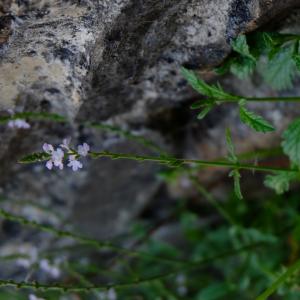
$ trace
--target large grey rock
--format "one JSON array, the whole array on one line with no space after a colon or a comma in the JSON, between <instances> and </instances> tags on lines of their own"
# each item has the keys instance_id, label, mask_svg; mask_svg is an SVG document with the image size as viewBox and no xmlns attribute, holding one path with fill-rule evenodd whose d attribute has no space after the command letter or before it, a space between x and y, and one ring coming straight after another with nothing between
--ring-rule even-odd
<instances>
[{"instance_id":1,"label":"large grey rock","mask_svg":"<svg viewBox=\"0 0 300 300\"><path fill-rule=\"evenodd\" d=\"M85 140L97 148L111 149L121 152L143 152L147 151L110 134L101 134L78 125L83 121L106 121L148 135L163 147L178 155L209 158L223 154L223 129L224 125L236 128L233 135L238 138L238 149L247 150L257 146L261 147L274 141L274 136L258 141L243 128L237 127L236 112L229 106L213 113L209 119L199 126L190 120L195 117L188 112L189 101L197 96L181 77L179 70L181 65L194 69L206 70L220 63L230 51L230 41L241 32L252 30L272 19L275 15L282 16L300 1L216 0L139 0L27 1L7 0L0 5L0 88L1 94L0 111L45 111L54 112L67 116L71 122L69 126L53 124L46 122L36 122L30 131L15 131L2 126L0 134L0 184L4 197L15 199L28 198L38 202L44 202L51 207L59 204L70 221L79 224L82 231L101 237L117 234L151 197L158 184L155 178L157 167L150 164L141 165L133 162L115 162L107 161L87 162L82 173L74 174L70 171L48 173L43 166L21 166L15 161L26 153L40 149L44 141L59 144L63 137L72 135L74 144ZM283 107L271 113L272 106L266 107L270 118L275 120L282 111Z\"/></svg>"}]
</instances>

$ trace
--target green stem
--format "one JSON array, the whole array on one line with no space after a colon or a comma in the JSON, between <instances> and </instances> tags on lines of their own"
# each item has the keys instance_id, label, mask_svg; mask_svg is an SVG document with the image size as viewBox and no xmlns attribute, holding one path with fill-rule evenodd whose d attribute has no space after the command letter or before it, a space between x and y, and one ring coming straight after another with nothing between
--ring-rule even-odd
<instances>
[{"instance_id":1,"label":"green stem","mask_svg":"<svg viewBox=\"0 0 300 300\"><path fill-rule=\"evenodd\" d=\"M163 164L166 164L170 166L176 167L180 166L184 164L196 164L201 166L218 167L249 170L251 171L270 172L288 172L297 173L300 171L295 169L282 168L278 167L258 166L250 164L238 163L234 163L222 161L207 161L192 159L183 159L166 156L155 156L137 155L121 153L115 153L107 151L103 151L101 152L90 152L90 156L93 158L97 158L106 157L113 159L124 159L140 161L146 161L155 162Z\"/></svg>"},{"instance_id":2,"label":"green stem","mask_svg":"<svg viewBox=\"0 0 300 300\"><path fill-rule=\"evenodd\" d=\"M208 191L199 184L199 181L197 177L192 175L189 176L189 177L200 194L202 194L211 205L215 207L220 214L226 221L233 226L238 226L238 225L235 221L228 213Z\"/></svg>"},{"instance_id":3,"label":"green stem","mask_svg":"<svg viewBox=\"0 0 300 300\"><path fill-rule=\"evenodd\" d=\"M67 286L59 284L54 284L50 285L46 284L41 284L37 282L33 282L29 283L25 282L16 282L12 280L0 280L0 287L9 287L29 289L45 291L73 292L82 292L87 293L96 290L108 290L112 288L118 289L123 288L129 288L143 284L158 280L164 279L177 274L181 272L193 270L198 268L205 264L209 263L213 261L235 255L241 252L250 250L259 246L263 246L262 242L248 245L235 249L229 251L225 251L219 254L214 256L208 257L204 259L190 263L185 266L176 269L172 271L167 272L163 274L157 275L150 277L136 280L132 282L103 285L95 285L87 287L75 286Z\"/></svg>"},{"instance_id":4,"label":"green stem","mask_svg":"<svg viewBox=\"0 0 300 300\"><path fill-rule=\"evenodd\" d=\"M288 268L286 272L285 272L268 288L260 295L255 299L257 300L265 300L278 289L281 284L282 284L291 276L297 271L300 269L300 259L290 267Z\"/></svg>"},{"instance_id":5,"label":"green stem","mask_svg":"<svg viewBox=\"0 0 300 300\"><path fill-rule=\"evenodd\" d=\"M108 249L126 254L132 256L138 256L155 261L162 263L173 264L185 265L187 262L183 260L177 259L172 259L154 256L144 252L130 250L113 244L109 242L105 241L100 241L82 236L68 231L59 230L47 225L40 224L36 222L28 220L23 217L14 215L0 208L0 216L8 220L14 221L26 226L29 226L45 232L47 232L59 237L70 238L80 243L89 245L99 249Z\"/></svg>"}]
</instances>

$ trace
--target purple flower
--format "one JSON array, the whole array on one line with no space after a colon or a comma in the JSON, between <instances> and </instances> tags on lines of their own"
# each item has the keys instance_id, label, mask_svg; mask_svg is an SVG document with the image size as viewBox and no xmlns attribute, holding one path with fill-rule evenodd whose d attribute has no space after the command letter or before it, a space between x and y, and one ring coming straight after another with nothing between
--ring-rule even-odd
<instances>
[{"instance_id":1,"label":"purple flower","mask_svg":"<svg viewBox=\"0 0 300 300\"><path fill-rule=\"evenodd\" d=\"M58 167L61 171L63 168L63 163L64 153L62 149L58 148L55 151L54 148L51 144L44 143L43 148L44 152L45 152L51 155L51 156L50 160L47 161L46 166L49 170L52 170L53 166Z\"/></svg>"},{"instance_id":2,"label":"purple flower","mask_svg":"<svg viewBox=\"0 0 300 300\"><path fill-rule=\"evenodd\" d=\"M69 162L67 166L72 168L73 171L77 171L77 170L82 168L83 166L81 162L77 160L75 155L70 155L69 158Z\"/></svg>"},{"instance_id":3,"label":"purple flower","mask_svg":"<svg viewBox=\"0 0 300 300\"><path fill-rule=\"evenodd\" d=\"M45 152L49 154L52 154L53 150L54 152L54 147L50 144L44 143L43 146L44 153Z\"/></svg>"},{"instance_id":4,"label":"purple flower","mask_svg":"<svg viewBox=\"0 0 300 300\"><path fill-rule=\"evenodd\" d=\"M64 140L63 138L63 143L59 146L62 148L68 151L70 150L70 146L71 138L65 138Z\"/></svg>"},{"instance_id":5,"label":"purple flower","mask_svg":"<svg viewBox=\"0 0 300 300\"><path fill-rule=\"evenodd\" d=\"M87 156L90 149L90 146L86 143L82 144L84 145L79 145L78 147L78 151L77 151L79 155L83 156L83 157Z\"/></svg>"}]
</instances>

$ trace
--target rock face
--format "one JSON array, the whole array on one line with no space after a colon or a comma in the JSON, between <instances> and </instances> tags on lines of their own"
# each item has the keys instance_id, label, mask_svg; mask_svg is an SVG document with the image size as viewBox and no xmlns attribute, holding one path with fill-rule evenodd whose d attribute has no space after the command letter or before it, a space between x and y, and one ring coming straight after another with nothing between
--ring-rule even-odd
<instances>
[{"instance_id":1,"label":"rock face","mask_svg":"<svg viewBox=\"0 0 300 300\"><path fill-rule=\"evenodd\" d=\"M30 131L14 130L1 126L0 131L0 185L2 194L17 211L14 200L26 198L63 211L72 223L80 224L81 230L99 237L111 236L119 232L152 196L159 184L155 178L158 167L150 164L140 165L134 162L104 161L88 162L81 173L74 174L70 171L50 172L40 165L25 167L15 163L19 157L29 152L39 150L45 141L58 145L63 137L72 136L75 145L84 140L96 148L125 152L144 153L149 151L111 133L98 131L81 125L84 121L102 121L135 131L136 135L145 135L153 139L163 148L177 155L211 158L222 154L222 127L233 125L240 150L248 150L254 147L262 147L274 141L274 136L258 142L243 128L237 129L235 111L229 106L212 114L208 120L198 125L188 107L190 100L197 97L183 79L179 71L181 65L198 70L206 70L220 63L230 51L230 41L240 33L255 29L277 16L283 16L294 7L299 6L299 0L274 1L252 0L98 0L42 0L23 1L7 0L0 3L0 110L4 115L8 110L19 111L45 111L58 113L69 118L70 125L59 125L46 122L34 122ZM281 123L282 128L294 113L289 106L275 108L267 105L263 109L269 118ZM246 92L238 81L230 85L238 92ZM257 93L264 92L263 87Z\"/></svg>"}]
</instances>

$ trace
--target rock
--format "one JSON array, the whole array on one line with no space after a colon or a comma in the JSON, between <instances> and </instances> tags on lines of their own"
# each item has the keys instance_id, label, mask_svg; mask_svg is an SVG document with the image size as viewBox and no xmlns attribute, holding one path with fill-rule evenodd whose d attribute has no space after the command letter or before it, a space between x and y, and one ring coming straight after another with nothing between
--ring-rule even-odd
<instances>
[{"instance_id":1,"label":"rock","mask_svg":"<svg viewBox=\"0 0 300 300\"><path fill-rule=\"evenodd\" d=\"M147 152L142 149L111 134L102 134L81 125L85 120L108 122L139 133L145 133L172 154L207 158L224 154L223 130L225 126L233 127L238 149L242 151L274 142L276 137L272 136L265 140L249 136L248 130L236 126L236 111L229 106L217 110L209 119L199 125L188 108L189 103L197 96L183 79L180 73L180 66L198 70L207 70L220 63L230 53L230 41L240 33L255 29L277 16L281 16L297 5L299 1L218 0L214 1L200 0L117 0L21 1L12 0L3 2L0 8L0 111L44 111L58 113L69 118L70 125L34 122L30 131L8 129L2 125L0 135L0 184L3 196L12 199L12 209L16 210L13 201L26 198L63 211L64 216L86 233L99 237L113 236L125 229L126 225L150 199L159 184L155 178L157 166L132 162L107 161L87 162L83 172L74 174L70 171L48 172L42 165L22 166L15 162L25 154L40 150L44 141L59 144L65 136L72 136L74 145L86 140L94 147L113 149L117 152ZM279 106L273 111L274 106L264 106L270 119L277 120L282 112L289 113L282 124L288 122L292 108ZM238 92L241 87L236 82L234 87Z\"/></svg>"}]
</instances>

